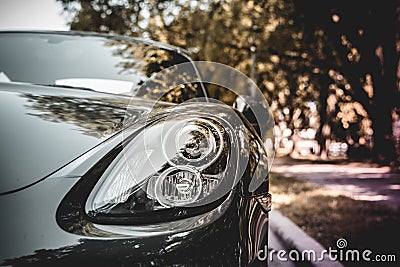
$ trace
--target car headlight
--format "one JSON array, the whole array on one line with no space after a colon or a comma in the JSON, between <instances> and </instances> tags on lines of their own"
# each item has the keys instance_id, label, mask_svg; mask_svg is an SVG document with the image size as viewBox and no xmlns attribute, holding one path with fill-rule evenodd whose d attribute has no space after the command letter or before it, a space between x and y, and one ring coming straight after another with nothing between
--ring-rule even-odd
<instances>
[{"instance_id":1,"label":"car headlight","mask_svg":"<svg viewBox=\"0 0 400 267\"><path fill-rule=\"evenodd\" d=\"M235 184L236 172L240 168L236 165L239 151L232 124L219 117L203 116L189 112L185 114L174 114L152 120L141 130L125 138L126 142L122 150L111 163L102 175L89 195L85 207L86 214L96 222L118 224L138 224L159 222L179 219L203 213L216 207L224 201L225 197Z\"/></svg>"}]
</instances>

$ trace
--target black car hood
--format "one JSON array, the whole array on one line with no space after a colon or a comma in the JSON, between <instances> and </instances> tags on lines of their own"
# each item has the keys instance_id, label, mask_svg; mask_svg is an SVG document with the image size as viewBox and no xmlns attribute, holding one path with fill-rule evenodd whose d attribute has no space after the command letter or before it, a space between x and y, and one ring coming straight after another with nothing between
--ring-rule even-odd
<instances>
[{"instance_id":1,"label":"black car hood","mask_svg":"<svg viewBox=\"0 0 400 267\"><path fill-rule=\"evenodd\" d=\"M99 93L85 90L40 86L17 83L0 83L0 142L1 146L0 161L1 174L0 185L0 193L6 193L29 185L47 176L83 154L120 130L126 115L126 106L130 105L129 121L134 122L141 116L151 111L154 107L154 102L143 99L132 99L128 97L110 94Z\"/></svg>"}]
</instances>

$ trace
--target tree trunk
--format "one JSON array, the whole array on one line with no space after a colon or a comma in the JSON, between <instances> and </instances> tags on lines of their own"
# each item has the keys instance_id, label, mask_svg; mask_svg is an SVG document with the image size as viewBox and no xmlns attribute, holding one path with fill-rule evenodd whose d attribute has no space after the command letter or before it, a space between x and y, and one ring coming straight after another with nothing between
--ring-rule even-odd
<instances>
[{"instance_id":1,"label":"tree trunk","mask_svg":"<svg viewBox=\"0 0 400 267\"><path fill-rule=\"evenodd\" d=\"M373 78L374 86L374 107L371 113L372 117L374 135L373 133L374 142L373 153L375 160L381 163L388 164L395 161L395 153L392 130L392 111L396 104L396 94L397 70L399 57L396 48L396 32L395 25L397 25L396 9L394 4L389 1L384 3L380 3L376 8L376 20L381 22L374 30L376 33L376 38L381 41L376 51L376 55L379 59L381 66L380 72L375 74Z\"/></svg>"}]
</instances>

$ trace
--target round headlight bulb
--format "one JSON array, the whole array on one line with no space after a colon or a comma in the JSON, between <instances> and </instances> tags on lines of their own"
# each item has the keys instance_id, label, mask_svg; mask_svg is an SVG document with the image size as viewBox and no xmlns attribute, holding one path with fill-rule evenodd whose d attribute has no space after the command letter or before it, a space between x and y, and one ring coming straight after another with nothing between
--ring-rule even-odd
<instances>
[{"instance_id":1,"label":"round headlight bulb","mask_svg":"<svg viewBox=\"0 0 400 267\"><path fill-rule=\"evenodd\" d=\"M223 148L223 136L220 127L208 120L195 118L187 120L177 121L175 125L170 128L165 137L163 144L163 151L169 163L174 166L189 164L199 169L204 169L215 161L221 153Z\"/></svg>"},{"instance_id":2,"label":"round headlight bulb","mask_svg":"<svg viewBox=\"0 0 400 267\"><path fill-rule=\"evenodd\" d=\"M202 183L201 174L196 170L190 167L186 166L176 166L168 169L163 172L157 179L155 183L155 196L158 202L162 205L166 207L183 206L188 205L196 201L199 197L202 191Z\"/></svg>"},{"instance_id":3,"label":"round headlight bulb","mask_svg":"<svg viewBox=\"0 0 400 267\"><path fill-rule=\"evenodd\" d=\"M215 137L208 132L204 127L200 128L200 127L193 124L188 124L179 130L175 138L175 143L179 148L178 152L180 156L190 162L194 161L198 161L204 158L211 153L211 152L216 146L215 141Z\"/></svg>"}]
</instances>

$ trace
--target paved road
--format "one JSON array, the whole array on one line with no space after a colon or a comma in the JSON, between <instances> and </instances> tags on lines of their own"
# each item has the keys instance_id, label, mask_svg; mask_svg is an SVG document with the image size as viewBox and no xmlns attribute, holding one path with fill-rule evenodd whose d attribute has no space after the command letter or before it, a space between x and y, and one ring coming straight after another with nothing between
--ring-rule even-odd
<instances>
[{"instance_id":1,"label":"paved road","mask_svg":"<svg viewBox=\"0 0 400 267\"><path fill-rule=\"evenodd\" d=\"M362 200L371 201L397 207L400 207L400 173L391 173L389 167L385 166L380 166L375 164L354 162L348 163L315 163L311 161L302 161L294 160L286 157L284 158L275 158L273 163L271 172L289 176L294 176L300 179L311 182L315 184L324 186L330 189L338 191L355 199Z\"/></svg>"}]
</instances>

